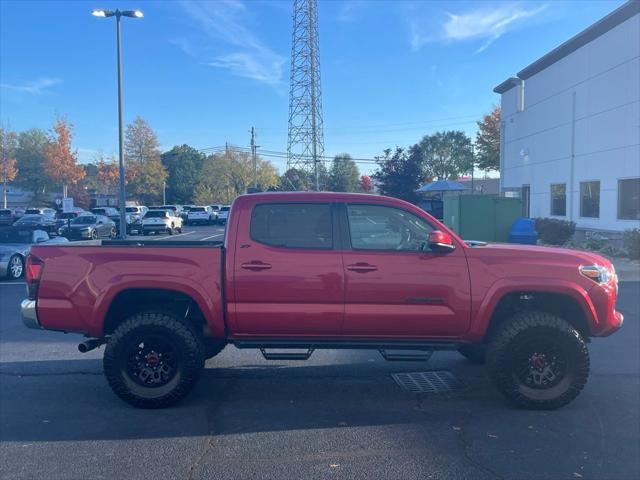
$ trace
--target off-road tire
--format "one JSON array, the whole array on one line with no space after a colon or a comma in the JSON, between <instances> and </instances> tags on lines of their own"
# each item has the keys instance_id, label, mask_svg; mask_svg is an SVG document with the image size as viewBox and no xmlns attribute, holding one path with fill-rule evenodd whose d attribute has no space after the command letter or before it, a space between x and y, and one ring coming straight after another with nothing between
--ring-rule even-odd
<instances>
[{"instance_id":1,"label":"off-road tire","mask_svg":"<svg viewBox=\"0 0 640 480\"><path fill-rule=\"evenodd\" d=\"M484 364L486 360L486 346L483 344L467 344L461 346L457 351L474 364Z\"/></svg>"},{"instance_id":2,"label":"off-road tire","mask_svg":"<svg viewBox=\"0 0 640 480\"><path fill-rule=\"evenodd\" d=\"M143 312L130 317L117 327L107 342L103 362L105 375L110 386L116 395L129 404L141 408L164 408L176 403L188 394L196 384L204 365L204 348L201 336L189 325L181 321L170 312ZM157 387L145 387L136 382L127 371L127 360L131 347L142 334L156 334L171 343L175 350L177 360L173 377L164 385Z\"/></svg>"},{"instance_id":3,"label":"off-road tire","mask_svg":"<svg viewBox=\"0 0 640 480\"><path fill-rule=\"evenodd\" d=\"M500 392L516 405L523 408L546 410L556 409L573 401L582 390L588 379L590 363L588 349L580 333L568 322L550 313L534 311L526 311L517 313L503 323L491 338L487 347L486 358L488 372ZM542 345L546 345L561 353L565 360L564 372L557 384L544 388L533 388L525 384L516 374L518 356L526 355L527 345Z\"/></svg>"}]
</instances>

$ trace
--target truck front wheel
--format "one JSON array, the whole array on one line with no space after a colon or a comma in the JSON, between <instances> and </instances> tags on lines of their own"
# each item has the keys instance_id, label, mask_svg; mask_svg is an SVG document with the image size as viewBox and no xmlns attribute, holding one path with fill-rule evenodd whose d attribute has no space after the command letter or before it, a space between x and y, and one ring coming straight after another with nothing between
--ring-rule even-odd
<instances>
[{"instance_id":1,"label":"truck front wheel","mask_svg":"<svg viewBox=\"0 0 640 480\"><path fill-rule=\"evenodd\" d=\"M507 398L518 406L531 409L556 409L569 403L576 398L586 384L590 366L588 349L580 333L568 322L550 313L533 311L524 311L516 314L502 324L489 343L486 356L488 370L497 387Z\"/></svg>"},{"instance_id":2,"label":"truck front wheel","mask_svg":"<svg viewBox=\"0 0 640 480\"><path fill-rule=\"evenodd\" d=\"M172 405L187 395L195 385L204 366L204 349L202 340L191 326L182 322L170 312L144 312L131 317L118 326L110 337L106 346L103 363L105 374L109 384L116 395L133 406L144 408L162 408Z\"/></svg>"}]
</instances>

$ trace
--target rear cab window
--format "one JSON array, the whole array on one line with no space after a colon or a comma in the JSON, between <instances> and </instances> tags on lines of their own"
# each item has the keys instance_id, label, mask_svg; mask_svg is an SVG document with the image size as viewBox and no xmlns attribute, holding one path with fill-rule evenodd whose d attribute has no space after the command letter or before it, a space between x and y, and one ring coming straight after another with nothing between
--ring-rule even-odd
<instances>
[{"instance_id":1,"label":"rear cab window","mask_svg":"<svg viewBox=\"0 0 640 480\"><path fill-rule=\"evenodd\" d=\"M282 203L280 204L259 204L254 206L251 217L250 230L250 236L252 240L266 245L283 248L301 249L320 249L327 250L332 249L334 244L333 235L331 207L329 203Z\"/></svg>"}]
</instances>

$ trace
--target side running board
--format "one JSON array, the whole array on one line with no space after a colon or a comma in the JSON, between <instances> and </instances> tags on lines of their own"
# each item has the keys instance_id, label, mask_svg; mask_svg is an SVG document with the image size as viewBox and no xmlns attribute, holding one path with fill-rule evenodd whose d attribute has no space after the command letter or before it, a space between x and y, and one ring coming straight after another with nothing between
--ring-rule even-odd
<instances>
[{"instance_id":1,"label":"side running board","mask_svg":"<svg viewBox=\"0 0 640 480\"><path fill-rule=\"evenodd\" d=\"M381 349L379 351L383 358L388 361L428 361L431 357L433 353L433 350L415 351L393 351Z\"/></svg>"},{"instance_id":2,"label":"side running board","mask_svg":"<svg viewBox=\"0 0 640 480\"><path fill-rule=\"evenodd\" d=\"M266 348L261 348L260 351L266 360L308 360L314 351L314 349L308 349L304 352L268 352Z\"/></svg>"}]
</instances>

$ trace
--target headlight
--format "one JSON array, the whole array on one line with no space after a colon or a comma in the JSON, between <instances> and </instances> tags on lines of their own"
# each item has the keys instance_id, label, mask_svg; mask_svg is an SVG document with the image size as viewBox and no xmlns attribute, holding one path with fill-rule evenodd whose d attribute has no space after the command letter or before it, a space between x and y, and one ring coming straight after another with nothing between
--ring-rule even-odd
<instances>
[{"instance_id":1,"label":"headlight","mask_svg":"<svg viewBox=\"0 0 640 480\"><path fill-rule=\"evenodd\" d=\"M585 276L591 279L599 284L605 284L609 282L615 274L605 267L597 264L592 265L584 265L579 267L580 273Z\"/></svg>"}]
</instances>

